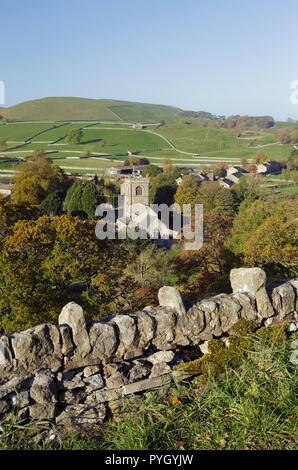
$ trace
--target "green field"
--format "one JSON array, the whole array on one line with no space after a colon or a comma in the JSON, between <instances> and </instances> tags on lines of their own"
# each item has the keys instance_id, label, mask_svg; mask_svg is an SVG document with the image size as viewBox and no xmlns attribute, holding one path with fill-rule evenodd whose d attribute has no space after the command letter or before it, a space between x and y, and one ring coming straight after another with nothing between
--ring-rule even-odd
<instances>
[{"instance_id":1,"label":"green field","mask_svg":"<svg viewBox=\"0 0 298 470\"><path fill-rule=\"evenodd\" d=\"M133 151L142 151L167 148L170 147L163 138L143 130L135 130L130 128L116 127L110 129L103 126L96 126L96 128L90 127L83 128L83 137L81 143L76 145L67 144L67 150L82 151L87 144L91 151L105 153L127 153L128 150ZM23 142L25 140L31 138L30 142L17 149L19 152L33 149L37 147L43 147L51 150L66 149L65 140L60 141L57 146L47 146L52 142L62 137L64 137L68 130L82 127L87 124L77 123L66 124L60 127L53 128L53 124L39 124L13 123L0 126L0 136L9 141ZM8 144L7 151L14 151L17 144ZM47 129L52 126L52 128L31 139L35 132L36 133Z\"/></svg>"},{"instance_id":2,"label":"green field","mask_svg":"<svg viewBox=\"0 0 298 470\"><path fill-rule=\"evenodd\" d=\"M205 156L224 158L236 158L240 160L242 157L251 158L255 155L258 150L264 150L268 155L270 159L275 159L279 160L288 158L292 147L291 145L282 145L274 143L265 147L257 147L259 146L248 147L250 140L244 139L237 139L237 134L230 130L201 127L192 124L188 125L180 124L167 125L160 127L156 132L170 140L173 145L179 150L193 153ZM258 135L258 140L262 142L261 146L266 144L262 143L271 143L273 139L271 134L265 134L263 135Z\"/></svg>"},{"instance_id":3,"label":"green field","mask_svg":"<svg viewBox=\"0 0 298 470\"><path fill-rule=\"evenodd\" d=\"M22 142L25 140L30 138L37 133L45 130L53 126L54 122L43 123L9 123L0 125L0 137L4 138L9 141L17 141ZM45 134L41 134L40 139L43 135Z\"/></svg>"},{"instance_id":4,"label":"green field","mask_svg":"<svg viewBox=\"0 0 298 470\"><path fill-rule=\"evenodd\" d=\"M45 132L35 137L31 140L32 142L37 141L46 141L49 143L55 141L60 138L65 136L69 130L73 129L77 129L80 128L86 124L78 123L71 123L73 124L65 123L62 125L60 122L56 127Z\"/></svg>"},{"instance_id":5,"label":"green field","mask_svg":"<svg viewBox=\"0 0 298 470\"><path fill-rule=\"evenodd\" d=\"M17 162L11 161L13 162L2 161L4 160L0 159L0 173L2 169L3 170L13 170L17 164Z\"/></svg>"},{"instance_id":6,"label":"green field","mask_svg":"<svg viewBox=\"0 0 298 470\"><path fill-rule=\"evenodd\" d=\"M28 157L33 150L39 147L45 149L54 160L67 167L84 167L88 169L103 168L124 161L129 151L148 158L151 163L161 165L165 157L171 159L174 165L186 166L195 165L216 164L220 161L226 161L229 165L240 163L242 156L250 161L258 150L262 150L268 154L269 159L278 160L287 159L293 147L289 145L284 145L274 142L274 133L267 131L262 132L248 131L241 133L241 138L237 138L237 133L231 130L202 127L192 124L178 123L166 124L161 126L149 125L142 129L132 129L132 122L116 121L81 121L50 121L9 123L0 126L0 137L4 137L8 141L7 148L0 152L2 158L9 157L13 158ZM83 136L80 144L68 144L64 138L69 129L83 128ZM94 155L103 155L105 160L84 160L70 159L65 157L81 157L86 148ZM15 165L1 162L0 169L13 169ZM61 138L56 144L51 144ZM22 142L31 139L26 143Z\"/></svg>"}]
</instances>

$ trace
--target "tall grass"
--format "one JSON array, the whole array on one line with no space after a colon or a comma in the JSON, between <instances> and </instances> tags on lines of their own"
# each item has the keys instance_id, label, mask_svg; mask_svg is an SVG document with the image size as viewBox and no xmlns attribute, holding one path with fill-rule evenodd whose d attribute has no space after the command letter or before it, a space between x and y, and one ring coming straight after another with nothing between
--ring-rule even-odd
<instances>
[{"instance_id":1,"label":"tall grass","mask_svg":"<svg viewBox=\"0 0 298 470\"><path fill-rule=\"evenodd\" d=\"M250 352L243 359L241 366L235 370L227 369L218 380L211 378L203 389L197 389L191 384L175 385L167 396L160 400L157 393L152 393L142 404L138 411L130 407L126 415L111 422L107 427L105 433L105 448L110 450L115 449L129 449L166 450L180 448L196 450L225 449L295 449L297 434L297 404L296 397L297 377L294 365L289 362L289 353L285 347L278 348L266 345L258 338L254 338L255 351ZM178 404L170 405L170 396L178 397Z\"/></svg>"}]
</instances>

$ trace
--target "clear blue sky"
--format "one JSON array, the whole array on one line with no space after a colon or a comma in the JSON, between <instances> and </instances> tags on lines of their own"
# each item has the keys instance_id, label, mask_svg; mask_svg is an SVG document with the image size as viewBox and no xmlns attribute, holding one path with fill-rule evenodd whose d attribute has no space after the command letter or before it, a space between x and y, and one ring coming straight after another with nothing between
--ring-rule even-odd
<instances>
[{"instance_id":1,"label":"clear blue sky","mask_svg":"<svg viewBox=\"0 0 298 470\"><path fill-rule=\"evenodd\" d=\"M298 0L142 0L0 0L1 34L0 53L0 79L6 83L6 106L26 100L50 96L76 96L92 98L110 98L172 105L191 110L205 110L217 114L273 115L277 119L298 118L298 105L291 104L291 81L298 80Z\"/></svg>"}]
</instances>

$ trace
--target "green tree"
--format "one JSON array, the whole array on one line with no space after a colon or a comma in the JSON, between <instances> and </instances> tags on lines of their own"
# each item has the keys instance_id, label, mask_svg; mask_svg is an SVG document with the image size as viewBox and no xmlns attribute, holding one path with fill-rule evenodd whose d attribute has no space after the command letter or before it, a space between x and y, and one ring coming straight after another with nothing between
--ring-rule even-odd
<instances>
[{"instance_id":1,"label":"green tree","mask_svg":"<svg viewBox=\"0 0 298 470\"><path fill-rule=\"evenodd\" d=\"M215 209L216 205L216 195L220 192L221 188L218 182L207 181L203 181L200 185L198 191L198 203L203 204L204 213L205 212L209 212Z\"/></svg>"},{"instance_id":2,"label":"green tree","mask_svg":"<svg viewBox=\"0 0 298 470\"><path fill-rule=\"evenodd\" d=\"M80 181L76 181L68 190L65 199L64 203L63 208L69 216L82 215L82 203L83 185Z\"/></svg>"},{"instance_id":3,"label":"green tree","mask_svg":"<svg viewBox=\"0 0 298 470\"><path fill-rule=\"evenodd\" d=\"M144 167L142 174L142 176L147 177L145 176L154 177L158 175L158 174L162 172L161 168L160 168L156 165L153 164L149 164Z\"/></svg>"},{"instance_id":4,"label":"green tree","mask_svg":"<svg viewBox=\"0 0 298 470\"><path fill-rule=\"evenodd\" d=\"M243 254L244 246L251 236L264 221L272 212L272 205L260 199L254 200L248 197L241 202L238 213L233 222L233 227L231 233L231 237L228 243L229 248L237 255Z\"/></svg>"},{"instance_id":5,"label":"green tree","mask_svg":"<svg viewBox=\"0 0 298 470\"><path fill-rule=\"evenodd\" d=\"M83 136L83 132L82 129L70 129L67 133L65 140L68 143L74 144L78 144L80 143Z\"/></svg>"},{"instance_id":6,"label":"green tree","mask_svg":"<svg viewBox=\"0 0 298 470\"><path fill-rule=\"evenodd\" d=\"M232 217L236 214L237 208L238 206L236 198L233 192L226 188L222 188L216 193L214 201L215 205L214 212L216 214Z\"/></svg>"},{"instance_id":7,"label":"green tree","mask_svg":"<svg viewBox=\"0 0 298 470\"><path fill-rule=\"evenodd\" d=\"M84 186L82 193L82 203L81 207L82 209L86 214L89 220L90 219L94 219L95 217L95 210L98 204L99 200L99 194L95 184L91 181Z\"/></svg>"},{"instance_id":8,"label":"green tree","mask_svg":"<svg viewBox=\"0 0 298 470\"><path fill-rule=\"evenodd\" d=\"M55 192L50 193L42 202L39 207L42 214L50 216L53 216L60 215L62 211L63 201L63 196L59 191L55 191Z\"/></svg>"},{"instance_id":9,"label":"green tree","mask_svg":"<svg viewBox=\"0 0 298 470\"><path fill-rule=\"evenodd\" d=\"M180 177L181 175L181 173L178 167L176 166L172 169L171 174L171 176L176 179Z\"/></svg>"},{"instance_id":10,"label":"green tree","mask_svg":"<svg viewBox=\"0 0 298 470\"><path fill-rule=\"evenodd\" d=\"M177 184L174 178L168 174L162 173L151 179L150 190L150 203L160 204L164 203L170 206L174 201L174 196L176 192L177 188Z\"/></svg>"},{"instance_id":11,"label":"green tree","mask_svg":"<svg viewBox=\"0 0 298 470\"><path fill-rule=\"evenodd\" d=\"M232 186L231 190L236 197L238 204L239 204L245 199L255 200L261 198L261 199L265 198L269 191L265 189L258 180L257 178L250 178L244 176L240 178L239 183Z\"/></svg>"}]
</instances>

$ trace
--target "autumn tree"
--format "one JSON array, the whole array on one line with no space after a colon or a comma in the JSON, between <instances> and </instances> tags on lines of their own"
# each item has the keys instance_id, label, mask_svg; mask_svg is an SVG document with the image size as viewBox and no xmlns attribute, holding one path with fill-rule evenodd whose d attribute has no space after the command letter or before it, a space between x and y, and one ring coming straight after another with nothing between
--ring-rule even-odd
<instances>
[{"instance_id":1,"label":"autumn tree","mask_svg":"<svg viewBox=\"0 0 298 470\"><path fill-rule=\"evenodd\" d=\"M264 162L268 161L268 156L264 151L260 150L259 150L253 158L253 163L257 164L266 163Z\"/></svg>"},{"instance_id":2,"label":"autumn tree","mask_svg":"<svg viewBox=\"0 0 298 470\"><path fill-rule=\"evenodd\" d=\"M283 179L285 179L287 182L290 178L290 171L287 169L282 169L281 175Z\"/></svg>"},{"instance_id":3,"label":"autumn tree","mask_svg":"<svg viewBox=\"0 0 298 470\"><path fill-rule=\"evenodd\" d=\"M221 292L228 288L229 280L228 282L229 271L231 267L231 263L224 246L230 234L232 219L224 215L218 215L211 213L205 213L203 217L203 245L201 249L195 251L182 249L176 261L176 270L178 278L175 285L186 297L194 299L202 298L207 295L211 295L216 292Z\"/></svg>"},{"instance_id":4,"label":"autumn tree","mask_svg":"<svg viewBox=\"0 0 298 470\"><path fill-rule=\"evenodd\" d=\"M47 152L44 148L38 147L36 148L35 148L33 152L31 157L30 158L29 156L30 160L35 160L41 158L47 158Z\"/></svg>"},{"instance_id":5,"label":"autumn tree","mask_svg":"<svg viewBox=\"0 0 298 470\"><path fill-rule=\"evenodd\" d=\"M16 168L15 184L13 185L11 198L13 202L18 204L23 203L38 205L52 192L58 191L64 191L67 185L67 177L61 168L53 164L48 160L38 156L27 160L26 162L19 163Z\"/></svg>"},{"instance_id":6,"label":"autumn tree","mask_svg":"<svg viewBox=\"0 0 298 470\"><path fill-rule=\"evenodd\" d=\"M214 200L214 204L215 206L213 210L214 214L222 215L230 217L232 217L236 214L238 207L237 199L236 198L233 192L226 188L221 188L216 194Z\"/></svg>"},{"instance_id":7,"label":"autumn tree","mask_svg":"<svg viewBox=\"0 0 298 470\"><path fill-rule=\"evenodd\" d=\"M8 200L4 198L0 200L0 244L2 239L6 237L10 232L15 223L20 220L31 220L36 219L40 216L40 212L37 206L32 206L28 204L16 204L12 203Z\"/></svg>"},{"instance_id":8,"label":"autumn tree","mask_svg":"<svg viewBox=\"0 0 298 470\"><path fill-rule=\"evenodd\" d=\"M216 164L216 168L224 169L227 170L228 168L228 164L225 162L219 162Z\"/></svg>"},{"instance_id":9,"label":"autumn tree","mask_svg":"<svg viewBox=\"0 0 298 470\"><path fill-rule=\"evenodd\" d=\"M258 266L274 275L281 275L285 278L292 278L297 276L297 264L298 254L297 247L298 243L296 218L288 212L281 215L273 215L267 218L251 236L244 247L244 261L251 266Z\"/></svg>"},{"instance_id":10,"label":"autumn tree","mask_svg":"<svg viewBox=\"0 0 298 470\"><path fill-rule=\"evenodd\" d=\"M172 170L172 165L173 167L171 159L165 158L164 158L162 163L163 167L163 172L166 174L170 174Z\"/></svg>"},{"instance_id":11,"label":"autumn tree","mask_svg":"<svg viewBox=\"0 0 298 470\"><path fill-rule=\"evenodd\" d=\"M217 177L219 177L223 176L222 171L222 169L221 168L217 168L215 167L213 171L213 175Z\"/></svg>"},{"instance_id":12,"label":"autumn tree","mask_svg":"<svg viewBox=\"0 0 298 470\"><path fill-rule=\"evenodd\" d=\"M16 329L21 330L43 322L49 321L57 323L57 317L63 306L69 300L73 300L67 287L74 281L84 281L87 285L100 270L107 271L104 241L97 240L94 233L95 227L95 222L88 222L66 216L55 217L51 220L48 216L43 216L35 220L21 220L16 223L8 235L2 242L0 254L0 330L8 332Z\"/></svg>"},{"instance_id":13,"label":"autumn tree","mask_svg":"<svg viewBox=\"0 0 298 470\"><path fill-rule=\"evenodd\" d=\"M245 166L245 170L249 173L256 173L257 169L256 165L252 164L247 165Z\"/></svg>"},{"instance_id":14,"label":"autumn tree","mask_svg":"<svg viewBox=\"0 0 298 470\"><path fill-rule=\"evenodd\" d=\"M185 175L182 180L181 184L178 187L174 199L175 203L179 204L182 209L183 204L191 204L193 207L198 201L199 193L199 189L198 185L192 176L188 175Z\"/></svg>"}]
</instances>

